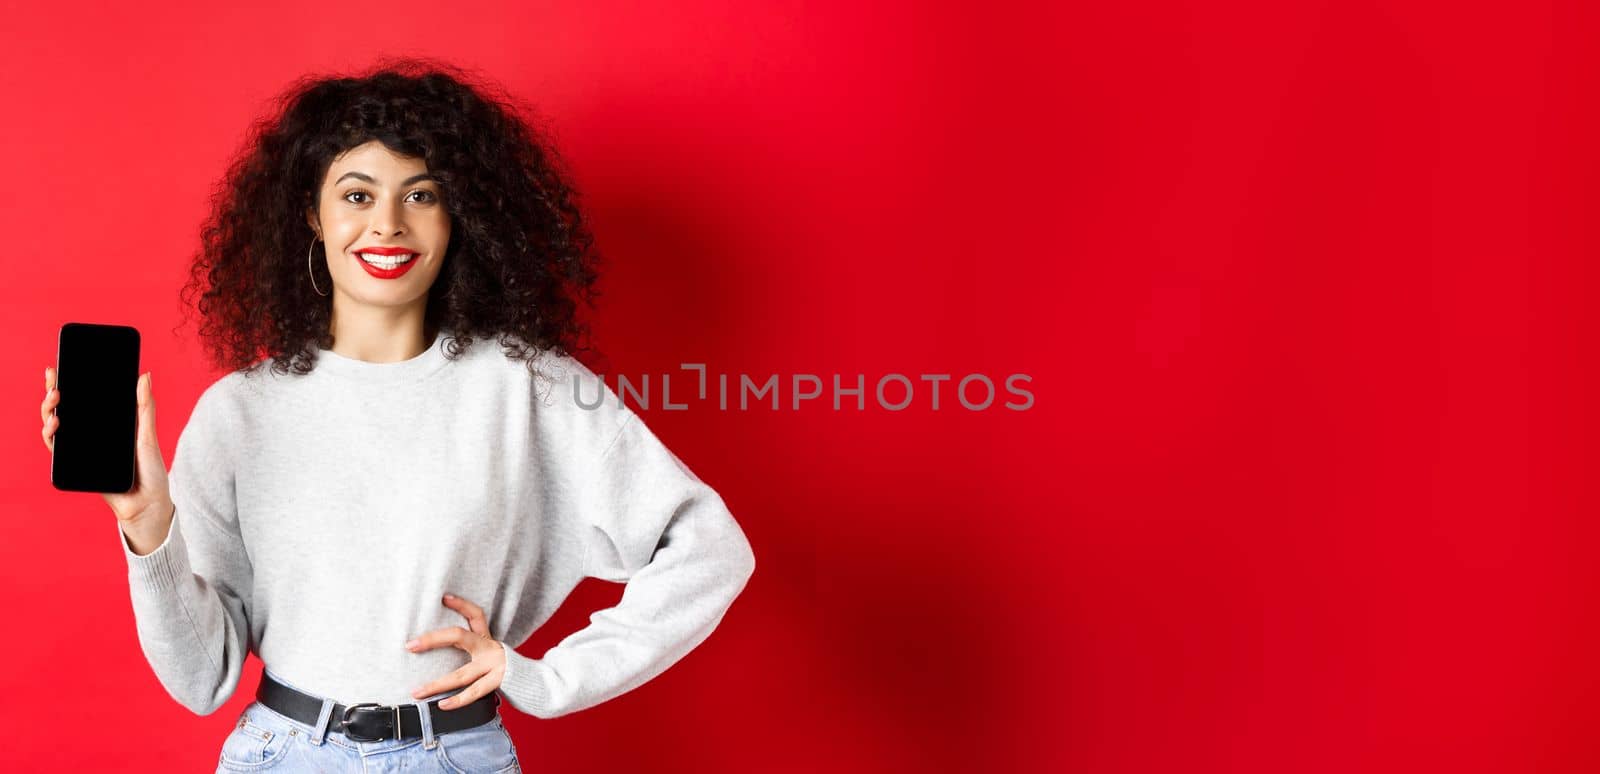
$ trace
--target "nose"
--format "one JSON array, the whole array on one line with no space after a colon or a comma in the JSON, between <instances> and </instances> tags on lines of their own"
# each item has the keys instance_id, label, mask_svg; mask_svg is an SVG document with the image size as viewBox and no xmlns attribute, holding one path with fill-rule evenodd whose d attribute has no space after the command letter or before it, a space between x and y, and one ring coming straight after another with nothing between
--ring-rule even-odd
<instances>
[{"instance_id":1,"label":"nose","mask_svg":"<svg viewBox=\"0 0 1600 774\"><path fill-rule=\"evenodd\" d=\"M400 203L396 201L373 207L373 214L370 226L374 235L383 237L393 234L403 233L405 229L404 210Z\"/></svg>"}]
</instances>

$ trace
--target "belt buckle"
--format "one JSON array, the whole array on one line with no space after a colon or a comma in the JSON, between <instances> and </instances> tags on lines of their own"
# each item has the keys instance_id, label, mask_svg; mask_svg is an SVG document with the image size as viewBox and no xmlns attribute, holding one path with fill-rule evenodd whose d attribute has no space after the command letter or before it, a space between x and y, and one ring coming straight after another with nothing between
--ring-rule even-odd
<instances>
[{"instance_id":1,"label":"belt buckle","mask_svg":"<svg viewBox=\"0 0 1600 774\"><path fill-rule=\"evenodd\" d=\"M385 705L374 703L360 703L345 708L341 719L342 731L350 739L360 742L376 742L391 738L381 733L376 736L367 736L363 734L352 733L352 714L359 710L385 710ZM393 729L393 738L399 739L401 731L401 722L400 707L397 705L392 708L392 714L383 713L392 719ZM373 715L363 715L368 717ZM371 713L375 715L380 713Z\"/></svg>"}]
</instances>

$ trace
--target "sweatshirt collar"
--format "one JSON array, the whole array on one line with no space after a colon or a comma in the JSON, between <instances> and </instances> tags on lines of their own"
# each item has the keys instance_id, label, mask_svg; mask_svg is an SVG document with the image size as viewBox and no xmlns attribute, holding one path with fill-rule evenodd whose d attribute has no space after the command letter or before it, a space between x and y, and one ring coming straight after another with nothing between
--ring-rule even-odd
<instances>
[{"instance_id":1,"label":"sweatshirt collar","mask_svg":"<svg viewBox=\"0 0 1600 774\"><path fill-rule=\"evenodd\" d=\"M348 357L319 346L317 350L317 363L314 370L332 375L339 378L370 383L400 383L416 381L432 374L449 361L444 352L444 341L450 334L449 329L441 329L429 347L416 357L403 361L384 363L369 362Z\"/></svg>"}]
</instances>

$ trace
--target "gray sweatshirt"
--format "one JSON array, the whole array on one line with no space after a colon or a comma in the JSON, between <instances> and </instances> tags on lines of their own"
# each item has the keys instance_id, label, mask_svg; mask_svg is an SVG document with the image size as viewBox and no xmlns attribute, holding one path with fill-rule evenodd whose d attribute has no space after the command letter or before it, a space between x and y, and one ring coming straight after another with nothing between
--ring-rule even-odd
<instances>
[{"instance_id":1,"label":"gray sweatshirt","mask_svg":"<svg viewBox=\"0 0 1600 774\"><path fill-rule=\"evenodd\" d=\"M229 373L204 390L178 440L168 477L176 513L165 543L146 556L135 555L121 533L139 642L159 681L176 701L202 716L218 709L233 695L249 650L289 684L342 703L410 703L412 691L471 661L467 652L450 645L414 654L403 644L426 631L468 623L440 600L448 592L482 606L492 637L508 647L501 696L522 713L548 718L587 708L637 687L675 663L713 631L754 570L751 546L719 495L687 468L603 382L576 359L543 351L536 363L545 378L530 375L524 362L506 357L494 337L479 340L458 360L447 359L448 330L416 359L372 364L320 349L316 369L305 376L275 375L259 361L252 374ZM627 583L620 601L534 660L512 650L539 628L584 577Z\"/></svg>"}]
</instances>

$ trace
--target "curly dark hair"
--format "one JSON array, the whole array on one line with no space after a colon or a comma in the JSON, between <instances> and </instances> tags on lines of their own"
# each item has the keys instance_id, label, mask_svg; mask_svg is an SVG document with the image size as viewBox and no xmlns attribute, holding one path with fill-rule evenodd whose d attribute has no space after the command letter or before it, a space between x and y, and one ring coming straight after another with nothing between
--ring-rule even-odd
<instances>
[{"instance_id":1,"label":"curly dark hair","mask_svg":"<svg viewBox=\"0 0 1600 774\"><path fill-rule=\"evenodd\" d=\"M274 111L256 121L212 196L200 246L181 294L186 325L191 304L201 315L200 335L214 365L247 374L269 356L275 373L304 375L314 369L318 347L332 348L331 298L314 293L304 258L314 236L305 220L306 209L316 207L321 183L335 156L375 139L393 152L422 159L440 182L452 226L443 266L427 297L425 327L451 333L446 356L455 360L479 337L498 336L507 357L524 360L533 375L540 349L565 354L591 350L588 326L578 320L577 300L593 307L601 258L578 210L578 195L551 140L517 110L533 114L502 89L451 64L409 57L382 61L360 77L302 77L277 98ZM324 263L322 284L331 283Z\"/></svg>"}]
</instances>

